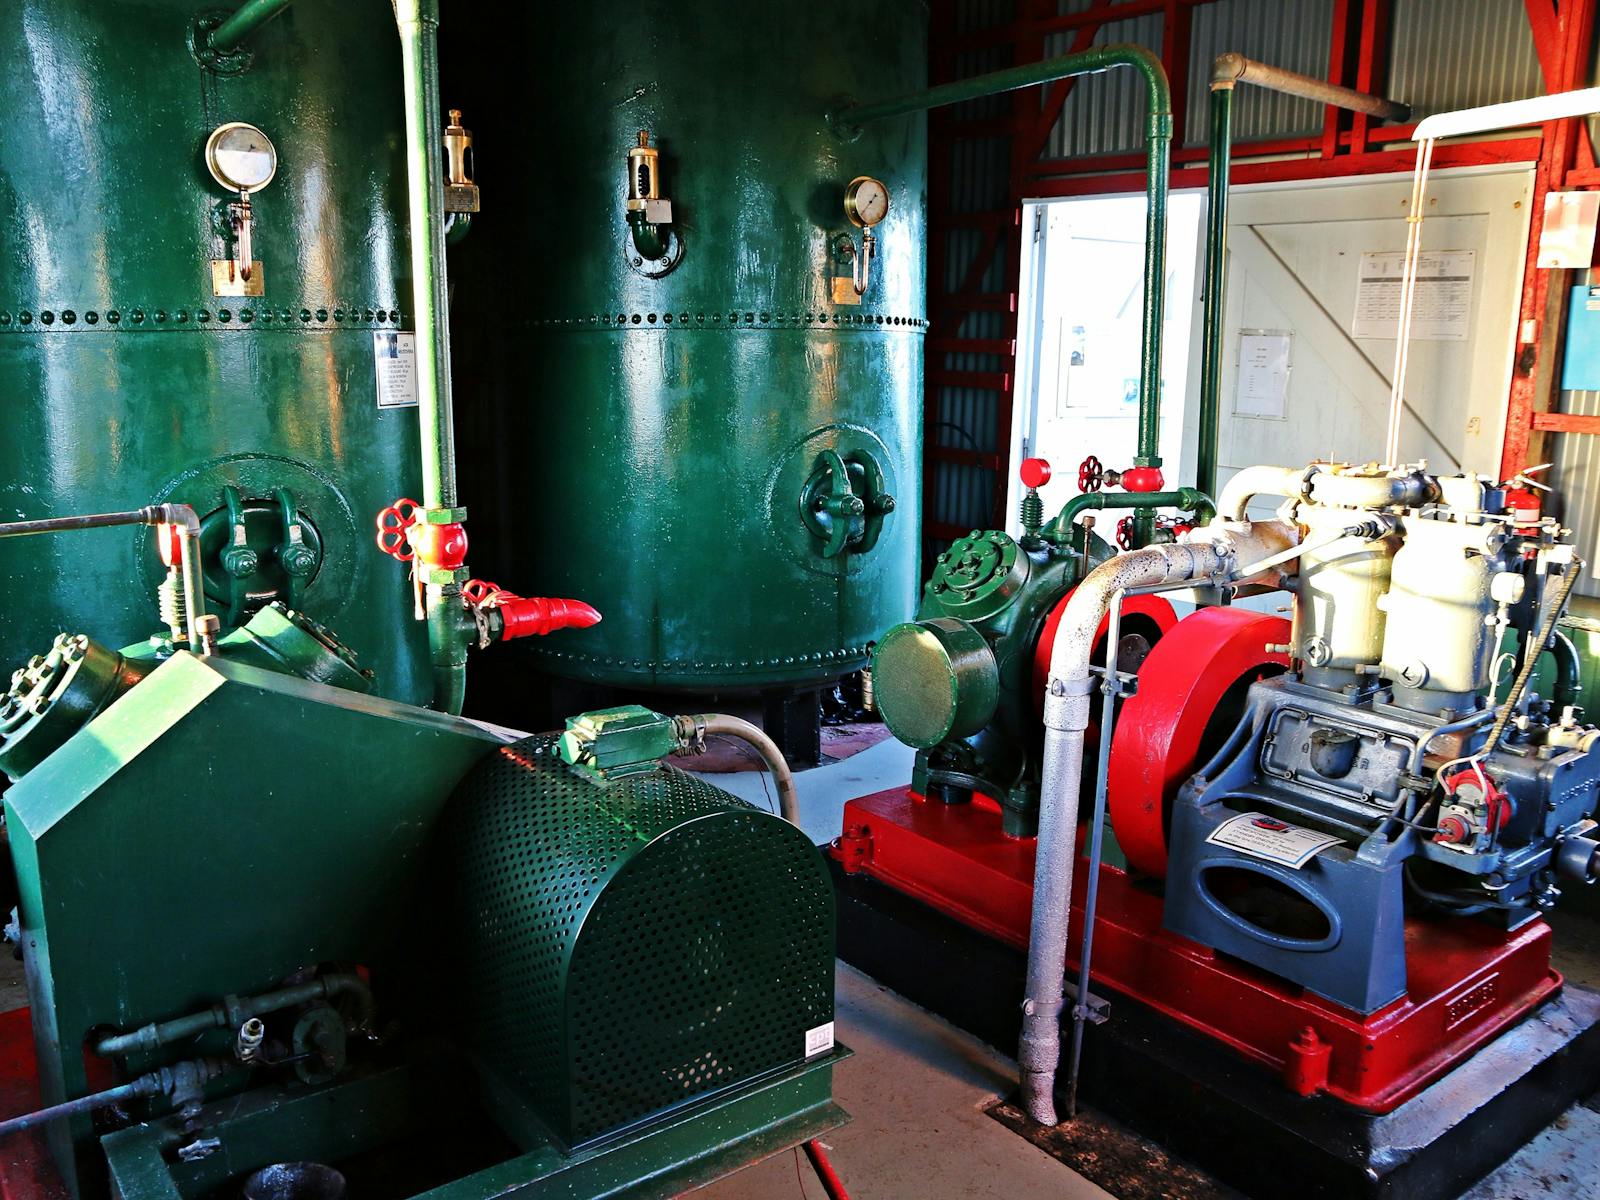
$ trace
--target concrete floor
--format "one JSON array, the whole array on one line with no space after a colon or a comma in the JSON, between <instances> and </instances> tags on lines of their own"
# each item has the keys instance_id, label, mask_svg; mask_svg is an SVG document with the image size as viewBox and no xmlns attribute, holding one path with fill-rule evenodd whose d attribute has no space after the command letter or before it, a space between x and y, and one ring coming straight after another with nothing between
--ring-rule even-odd
<instances>
[{"instance_id":1,"label":"concrete floor","mask_svg":"<svg viewBox=\"0 0 1600 1200\"><path fill-rule=\"evenodd\" d=\"M1014 1087L1016 1063L841 962L838 973L837 1036L857 1053L836 1070L835 1098L855 1119L825 1140L834 1165L857 1200L952 1200L987 1197L1021 1200L1102 1196L1109 1194L989 1118L982 1108ZM1574 1107L1459 1200L1593 1200L1600 1195L1600 1095ZM837 835L843 802L850 798L902 784L909 778L912 751L890 740L839 763L800 773L797 780L802 826L820 844ZM749 1168L696 1194L714 1200L773 1200L784 1197L820 1199L822 1189L804 1159L795 1151ZM1600 921L1569 909L1556 912L1556 965L1572 983L1600 991ZM771 799L762 775L751 772L712 776L712 782L759 805Z\"/></svg>"}]
</instances>

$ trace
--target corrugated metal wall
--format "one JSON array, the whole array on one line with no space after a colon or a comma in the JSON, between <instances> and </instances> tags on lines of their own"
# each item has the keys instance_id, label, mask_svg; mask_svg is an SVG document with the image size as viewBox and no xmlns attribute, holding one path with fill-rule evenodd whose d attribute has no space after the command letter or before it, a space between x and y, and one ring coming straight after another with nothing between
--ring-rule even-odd
<instances>
[{"instance_id":1,"label":"corrugated metal wall","mask_svg":"<svg viewBox=\"0 0 1600 1200\"><path fill-rule=\"evenodd\" d=\"M1408 102L1419 115L1529 96L1544 89L1523 0L1394 0L1388 92ZM1207 81L1213 57L1227 49L1316 76L1326 75L1335 0L1216 0L1193 9L1185 145L1202 145L1207 131ZM1043 152L1047 159L1140 150L1144 100L1132 73L1113 71L1073 90ZM1600 554L1600 436L1555 435L1552 480L1567 495L1567 515L1589 552ZM1251 141L1311 135L1322 127L1322 113L1312 104L1244 87L1235 101L1235 134L1241 149ZM953 198L961 212L992 210L1007 205L1009 162L1004 138L963 148L955 173ZM986 522L996 484L993 472L944 463L939 469L930 519L967 526ZM997 398L994 392L944 389L941 425L930 434L942 444L1003 453L1005 447L993 447ZM1154 16L1109 23L1097 32L1096 45L1127 40L1161 51L1162 18ZM1014 17L1011 0L961 0L957 25L968 32L1005 23ZM945 231L950 246L949 287L957 286L981 239L974 231ZM961 56L961 74L973 74L1010 64L1010 49L1003 47ZM981 312L968 316L963 332L971 336L998 336L1005 322L1001 314ZM1600 393L1562 393L1559 407L1571 413L1600 413ZM951 356L949 367L984 371L1010 369L997 356ZM1068 32L1050 37L1046 52L1057 55L1071 49L1075 34ZM1057 0L1059 13L1083 12L1093 0ZM1009 101L986 101L985 115L1002 115ZM1600 585L1590 579L1580 589L1600 597ZM1006 286L998 274L985 283L986 291Z\"/></svg>"},{"instance_id":2,"label":"corrugated metal wall","mask_svg":"<svg viewBox=\"0 0 1600 1200\"><path fill-rule=\"evenodd\" d=\"M1543 82L1524 4L1519 0L1411 0L1396 0L1391 27L1390 92L1410 104L1416 116L1531 96L1543 92Z\"/></svg>"}]
</instances>

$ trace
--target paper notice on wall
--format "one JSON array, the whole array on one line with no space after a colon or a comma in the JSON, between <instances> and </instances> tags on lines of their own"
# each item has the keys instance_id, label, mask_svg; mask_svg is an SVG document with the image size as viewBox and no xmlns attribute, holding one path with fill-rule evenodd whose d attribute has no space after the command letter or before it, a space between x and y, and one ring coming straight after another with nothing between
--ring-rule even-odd
<instances>
[{"instance_id":1,"label":"paper notice on wall","mask_svg":"<svg viewBox=\"0 0 1600 1200\"><path fill-rule=\"evenodd\" d=\"M1206 839L1208 843L1233 849L1256 858L1298 870L1313 859L1318 853L1339 842L1337 837L1290 824L1279 819L1258 813L1242 813L1223 822Z\"/></svg>"},{"instance_id":2,"label":"paper notice on wall","mask_svg":"<svg viewBox=\"0 0 1600 1200\"><path fill-rule=\"evenodd\" d=\"M1475 250L1424 252L1420 255L1412 309L1411 334L1412 340L1464 340L1468 337L1475 267ZM1360 260L1360 273L1352 333L1353 337L1394 339L1398 336L1404 255L1403 251L1362 253Z\"/></svg>"},{"instance_id":3,"label":"paper notice on wall","mask_svg":"<svg viewBox=\"0 0 1600 1200\"><path fill-rule=\"evenodd\" d=\"M387 408L416 406L418 402L415 341L415 333L389 330L374 330L373 339L378 408Z\"/></svg>"},{"instance_id":4,"label":"paper notice on wall","mask_svg":"<svg viewBox=\"0 0 1600 1200\"><path fill-rule=\"evenodd\" d=\"M1281 420L1285 418L1287 385L1290 370L1291 336L1286 333L1263 331L1241 332L1234 414L1240 416Z\"/></svg>"}]
</instances>

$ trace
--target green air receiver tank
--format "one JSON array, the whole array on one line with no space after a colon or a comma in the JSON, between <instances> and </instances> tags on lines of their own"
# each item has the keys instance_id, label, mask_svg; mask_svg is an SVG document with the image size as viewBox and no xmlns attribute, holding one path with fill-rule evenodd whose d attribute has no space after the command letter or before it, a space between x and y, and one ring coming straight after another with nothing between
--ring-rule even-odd
<instances>
[{"instance_id":1,"label":"green air receiver tank","mask_svg":"<svg viewBox=\"0 0 1600 1200\"><path fill-rule=\"evenodd\" d=\"M925 279L926 122L921 115L873 123L854 141L831 133L824 115L846 96L875 100L925 85L927 6L916 0L866 4L827 0L797 5L705 0L628 15L608 5L530 6L486 25L477 86L506 91L472 117L486 181L492 154L504 208L486 205L455 271L458 367L494 374L480 469L495 459L500 511L474 508L480 533L496 524L496 560L515 563L533 592L583 598L606 614L602 624L524 648L547 671L585 680L683 690L769 686L827 679L864 664L871 639L912 612L918 568ZM500 344L477 353L478 327L497 328ZM858 296L851 268L867 277Z\"/></svg>"},{"instance_id":2,"label":"green air receiver tank","mask_svg":"<svg viewBox=\"0 0 1600 1200\"><path fill-rule=\"evenodd\" d=\"M389 697L419 702L428 695L425 645L400 570L372 547L373 515L400 495L418 495L416 409L380 407L374 354L404 321L407 246L400 55L392 8L385 0L294 4L226 55L205 49L219 10L188 0L15 0L0 18L0 105L8 116L0 156L0 521L130 509L162 500L190 504L202 517L208 608L233 628L275 598L338 630ZM0 541L0 672L7 672L63 629L89 628L110 646L142 640L160 628L154 595L163 573L149 528L113 529ZM213 174L250 189L247 222L242 197Z\"/></svg>"},{"instance_id":3,"label":"green air receiver tank","mask_svg":"<svg viewBox=\"0 0 1600 1200\"><path fill-rule=\"evenodd\" d=\"M734 1089L832 1048L834 936L834 890L820 854L800 829L667 765L597 785L553 756L554 735L541 735L502 748L465 778L442 817L440 940L454 956L445 993L458 1008L446 1025L466 1042L488 1080L501 1124L532 1145L543 1127L570 1147Z\"/></svg>"}]
</instances>

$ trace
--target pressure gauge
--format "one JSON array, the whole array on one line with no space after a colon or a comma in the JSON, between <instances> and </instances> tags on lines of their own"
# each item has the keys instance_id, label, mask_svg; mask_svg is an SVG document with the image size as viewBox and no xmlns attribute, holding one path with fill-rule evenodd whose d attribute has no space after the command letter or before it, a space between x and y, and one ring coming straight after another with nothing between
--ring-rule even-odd
<instances>
[{"instance_id":1,"label":"pressure gauge","mask_svg":"<svg viewBox=\"0 0 1600 1200\"><path fill-rule=\"evenodd\" d=\"M866 176L860 176L851 181L845 192L845 210L848 217L857 227L870 228L881 222L889 212L890 202L888 189L880 180Z\"/></svg>"},{"instance_id":2,"label":"pressure gauge","mask_svg":"<svg viewBox=\"0 0 1600 1200\"><path fill-rule=\"evenodd\" d=\"M231 192L246 195L263 188L273 179L277 166L277 155L272 143L261 130L244 122L231 122L215 128L205 144L205 161L211 173L218 183Z\"/></svg>"}]
</instances>

